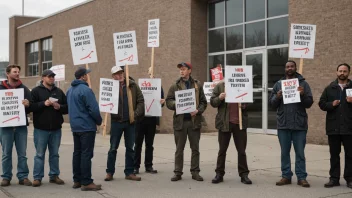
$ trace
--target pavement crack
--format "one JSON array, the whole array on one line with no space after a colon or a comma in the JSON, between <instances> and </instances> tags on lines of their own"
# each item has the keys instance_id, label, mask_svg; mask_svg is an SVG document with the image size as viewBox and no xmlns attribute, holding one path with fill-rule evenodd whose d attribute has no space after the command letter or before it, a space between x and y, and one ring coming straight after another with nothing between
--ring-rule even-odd
<instances>
[{"instance_id":1,"label":"pavement crack","mask_svg":"<svg viewBox=\"0 0 352 198\"><path fill-rule=\"evenodd\" d=\"M103 191L96 191L98 194L105 198L118 198L116 197L111 195Z\"/></svg>"},{"instance_id":2,"label":"pavement crack","mask_svg":"<svg viewBox=\"0 0 352 198\"><path fill-rule=\"evenodd\" d=\"M0 191L4 193L8 198L16 198L14 196L5 189L2 187L0 187Z\"/></svg>"},{"instance_id":3,"label":"pavement crack","mask_svg":"<svg viewBox=\"0 0 352 198\"><path fill-rule=\"evenodd\" d=\"M326 198L333 197L337 197L341 195L345 195L352 194L352 192L348 192L350 193L341 193L333 195L325 196L319 198Z\"/></svg>"}]
</instances>

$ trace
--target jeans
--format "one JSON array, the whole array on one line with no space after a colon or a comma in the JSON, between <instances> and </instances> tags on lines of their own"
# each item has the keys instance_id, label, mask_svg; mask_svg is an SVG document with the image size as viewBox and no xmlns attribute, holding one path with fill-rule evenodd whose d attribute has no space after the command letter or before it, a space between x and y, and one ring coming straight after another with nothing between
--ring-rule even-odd
<instances>
[{"instance_id":1,"label":"jeans","mask_svg":"<svg viewBox=\"0 0 352 198\"><path fill-rule=\"evenodd\" d=\"M29 172L27 162L26 152L27 144L27 134L28 136L27 126L20 126L18 127L6 127L0 128L0 133L2 148L2 164L3 174L0 176L4 179L11 180L13 175L12 172L12 155L13 143L15 142L18 160L17 167L17 175L16 175L19 180L22 180L28 177Z\"/></svg>"},{"instance_id":2,"label":"jeans","mask_svg":"<svg viewBox=\"0 0 352 198\"><path fill-rule=\"evenodd\" d=\"M281 165L282 177L287 179L291 179L293 175L292 171L291 170L291 161L290 157L291 143L292 142L293 144L296 156L295 165L295 173L297 177L298 180L305 180L307 176L306 167L306 162L305 155L304 151L306 143L306 139L307 131L303 130L304 131L292 130L285 130L279 129L278 132L278 138L280 143L281 149Z\"/></svg>"},{"instance_id":3,"label":"jeans","mask_svg":"<svg viewBox=\"0 0 352 198\"><path fill-rule=\"evenodd\" d=\"M345 153L345 160L344 175L344 179L348 182L352 182L352 135L329 135L328 138L330 153L330 169L329 173L330 175L330 179L337 181L341 180L340 179L341 171L340 158L341 148L341 144L343 144Z\"/></svg>"},{"instance_id":4,"label":"jeans","mask_svg":"<svg viewBox=\"0 0 352 198\"><path fill-rule=\"evenodd\" d=\"M126 176L133 174L134 168L134 159L135 151L134 153L135 133L135 124L131 124L128 122L111 122L110 143L110 148L108 154L107 166L106 173L114 175L113 174L115 173L115 169L117 150L119 146L122 135L123 134L124 134L125 144L126 149L125 158L125 168L124 172Z\"/></svg>"},{"instance_id":5,"label":"jeans","mask_svg":"<svg viewBox=\"0 0 352 198\"><path fill-rule=\"evenodd\" d=\"M61 129L56 130L52 131L47 131L34 128L34 143L36 150L36 154L34 158L34 165L33 174L34 180L39 180L41 181L44 176L45 153L48 146L49 154L49 162L50 170L49 175L50 179L52 179L56 176L60 175L59 164L59 149L61 142L61 136L62 134Z\"/></svg>"},{"instance_id":6,"label":"jeans","mask_svg":"<svg viewBox=\"0 0 352 198\"><path fill-rule=\"evenodd\" d=\"M79 182L83 185L88 185L92 183L93 183L92 175L91 171L92 163L91 159L93 158L94 152L94 147L96 134L95 130L91 132L73 132L74 147L73 158L73 181L75 182Z\"/></svg>"},{"instance_id":7,"label":"jeans","mask_svg":"<svg viewBox=\"0 0 352 198\"><path fill-rule=\"evenodd\" d=\"M154 146L153 148L154 139L156 131L156 117L145 117L143 121L142 121L136 125L136 134L135 149L134 166L137 170L138 169L140 168L141 160L141 155L144 138L145 138L145 157L144 164L146 169L154 167L153 166L153 154Z\"/></svg>"}]
</instances>

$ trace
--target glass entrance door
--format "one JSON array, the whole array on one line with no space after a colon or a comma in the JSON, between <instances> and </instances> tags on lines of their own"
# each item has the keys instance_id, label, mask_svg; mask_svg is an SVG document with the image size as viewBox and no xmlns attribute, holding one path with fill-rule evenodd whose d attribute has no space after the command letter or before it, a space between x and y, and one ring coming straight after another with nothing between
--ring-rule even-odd
<instances>
[{"instance_id":1,"label":"glass entrance door","mask_svg":"<svg viewBox=\"0 0 352 198\"><path fill-rule=\"evenodd\" d=\"M276 134L276 130L269 130L268 127L268 82L267 56L266 49L257 50L245 51L243 54L243 65L251 65L253 68L253 104L248 104L247 108L248 112L248 132L270 134Z\"/></svg>"}]
</instances>

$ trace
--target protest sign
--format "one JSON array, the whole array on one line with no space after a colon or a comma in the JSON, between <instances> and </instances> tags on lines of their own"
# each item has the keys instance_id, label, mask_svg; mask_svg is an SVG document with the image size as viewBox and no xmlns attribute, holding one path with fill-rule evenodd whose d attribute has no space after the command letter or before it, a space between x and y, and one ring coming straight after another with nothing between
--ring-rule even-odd
<instances>
[{"instance_id":1,"label":"protest sign","mask_svg":"<svg viewBox=\"0 0 352 198\"><path fill-rule=\"evenodd\" d=\"M93 30L93 26L85 26L87 27L83 27L69 30L71 48L73 60L74 65L79 65L98 62L94 34Z\"/></svg>"},{"instance_id":2,"label":"protest sign","mask_svg":"<svg viewBox=\"0 0 352 198\"><path fill-rule=\"evenodd\" d=\"M294 58L304 58L313 59L314 57L315 44L316 32L316 25L300 24L291 24L290 40L289 53L289 57Z\"/></svg>"},{"instance_id":3,"label":"protest sign","mask_svg":"<svg viewBox=\"0 0 352 198\"><path fill-rule=\"evenodd\" d=\"M346 89L346 96L351 97L352 97L352 89Z\"/></svg>"},{"instance_id":4,"label":"protest sign","mask_svg":"<svg viewBox=\"0 0 352 198\"><path fill-rule=\"evenodd\" d=\"M159 28L160 20L158 19L154 19L152 20L148 20L148 47L159 47L159 37L160 33L159 32Z\"/></svg>"},{"instance_id":5,"label":"protest sign","mask_svg":"<svg viewBox=\"0 0 352 198\"><path fill-rule=\"evenodd\" d=\"M0 108L0 127L6 127L25 126L26 124L26 117L25 108L22 102L24 99L24 90L25 89L22 88L18 89L12 89L0 90L1 107Z\"/></svg>"},{"instance_id":6,"label":"protest sign","mask_svg":"<svg viewBox=\"0 0 352 198\"><path fill-rule=\"evenodd\" d=\"M139 64L138 63L138 59L137 46L136 35L135 31L127 31L129 32L125 32L115 33L113 34L114 42L115 58L116 62L116 66L125 66L126 64L131 65Z\"/></svg>"},{"instance_id":7,"label":"protest sign","mask_svg":"<svg viewBox=\"0 0 352 198\"><path fill-rule=\"evenodd\" d=\"M139 86L143 94L145 106L145 116L158 116L158 117L162 116L162 108L160 103L161 97L161 79L139 79Z\"/></svg>"},{"instance_id":8,"label":"protest sign","mask_svg":"<svg viewBox=\"0 0 352 198\"><path fill-rule=\"evenodd\" d=\"M225 69L226 73L225 78L225 90L226 94L225 101L227 103L253 103L253 83L252 70L252 66L226 66Z\"/></svg>"},{"instance_id":9,"label":"protest sign","mask_svg":"<svg viewBox=\"0 0 352 198\"><path fill-rule=\"evenodd\" d=\"M177 115L182 114L194 112L196 109L195 89L194 88L190 89L177 91L175 93L175 99L176 113Z\"/></svg>"},{"instance_id":10,"label":"protest sign","mask_svg":"<svg viewBox=\"0 0 352 198\"><path fill-rule=\"evenodd\" d=\"M223 80L223 73L221 64L218 64L217 67L216 67L212 69L210 69L212 78L212 82L218 82L222 80Z\"/></svg>"},{"instance_id":11,"label":"protest sign","mask_svg":"<svg viewBox=\"0 0 352 198\"><path fill-rule=\"evenodd\" d=\"M284 80L281 81L281 83L283 99L284 104L297 103L301 102L300 98L300 94L298 90L299 84L299 82L297 78L294 79Z\"/></svg>"},{"instance_id":12,"label":"protest sign","mask_svg":"<svg viewBox=\"0 0 352 198\"><path fill-rule=\"evenodd\" d=\"M53 66L49 69L52 71L56 74L55 77L55 81L65 81L65 65L55 65L57 66Z\"/></svg>"},{"instance_id":13,"label":"protest sign","mask_svg":"<svg viewBox=\"0 0 352 198\"><path fill-rule=\"evenodd\" d=\"M204 82L203 88L204 92L205 95L208 103L210 102L210 99L212 95L214 87L216 86L216 83L212 82Z\"/></svg>"},{"instance_id":14,"label":"protest sign","mask_svg":"<svg viewBox=\"0 0 352 198\"><path fill-rule=\"evenodd\" d=\"M119 95L119 81L105 78L100 78L99 103L101 113L102 112L117 114L118 113Z\"/></svg>"}]
</instances>

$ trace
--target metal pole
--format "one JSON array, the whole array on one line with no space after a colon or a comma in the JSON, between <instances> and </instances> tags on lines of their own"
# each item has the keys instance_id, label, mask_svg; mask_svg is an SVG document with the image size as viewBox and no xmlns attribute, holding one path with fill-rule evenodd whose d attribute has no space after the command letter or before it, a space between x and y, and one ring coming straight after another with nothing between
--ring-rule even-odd
<instances>
[{"instance_id":1,"label":"metal pole","mask_svg":"<svg viewBox=\"0 0 352 198\"><path fill-rule=\"evenodd\" d=\"M22 0L22 16L24 16L24 0Z\"/></svg>"}]
</instances>

